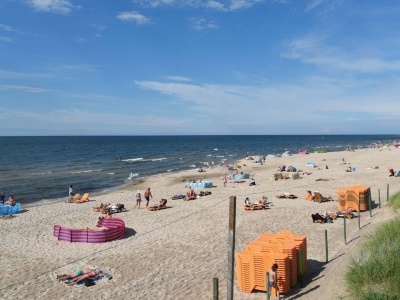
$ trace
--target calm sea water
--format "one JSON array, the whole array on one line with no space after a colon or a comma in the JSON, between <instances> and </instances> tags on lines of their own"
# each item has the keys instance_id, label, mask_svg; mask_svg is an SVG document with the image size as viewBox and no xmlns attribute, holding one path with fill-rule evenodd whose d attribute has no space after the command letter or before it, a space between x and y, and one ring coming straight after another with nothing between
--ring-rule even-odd
<instances>
[{"instance_id":1,"label":"calm sea water","mask_svg":"<svg viewBox=\"0 0 400 300\"><path fill-rule=\"evenodd\" d=\"M366 147L375 142L393 142L400 139L400 135L314 135L312 136L138 136L42 137L0 137L0 192L5 192L7 196L13 194L19 203L33 205L55 201L65 201L68 195L68 187L72 184L76 193L88 192L94 193L116 188L124 185L131 184L140 178L202 167L202 162L231 163L244 157L247 152L252 155L282 154L286 149L296 154L300 148L311 152L315 150L340 151L350 147L362 146Z\"/></svg>"}]
</instances>

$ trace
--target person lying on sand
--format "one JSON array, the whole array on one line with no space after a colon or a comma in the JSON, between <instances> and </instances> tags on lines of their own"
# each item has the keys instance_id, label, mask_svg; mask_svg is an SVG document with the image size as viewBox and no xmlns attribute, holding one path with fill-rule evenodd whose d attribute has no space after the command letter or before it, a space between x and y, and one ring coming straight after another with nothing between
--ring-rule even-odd
<instances>
[{"instance_id":1,"label":"person lying on sand","mask_svg":"<svg viewBox=\"0 0 400 300\"><path fill-rule=\"evenodd\" d=\"M315 193L313 196L313 194L309 189L307 192L306 200L310 200L311 201L315 199Z\"/></svg>"},{"instance_id":2,"label":"person lying on sand","mask_svg":"<svg viewBox=\"0 0 400 300\"><path fill-rule=\"evenodd\" d=\"M68 285L74 285L86 279L93 279L97 277L98 275L98 273L94 270L90 270L90 272L89 273L78 276L71 280L72 281L64 282Z\"/></svg>"},{"instance_id":3,"label":"person lying on sand","mask_svg":"<svg viewBox=\"0 0 400 300\"><path fill-rule=\"evenodd\" d=\"M69 273L61 274L57 275L56 277L58 281L65 281L69 279L74 279L80 276L88 274L92 272L93 271L91 268L87 268L82 270L78 269L73 273L67 274Z\"/></svg>"}]
</instances>

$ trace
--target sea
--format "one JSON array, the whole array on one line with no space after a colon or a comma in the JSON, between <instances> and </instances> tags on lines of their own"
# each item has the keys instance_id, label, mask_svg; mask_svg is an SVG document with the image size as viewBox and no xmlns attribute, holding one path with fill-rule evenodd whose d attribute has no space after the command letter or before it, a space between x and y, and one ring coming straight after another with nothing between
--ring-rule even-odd
<instances>
[{"instance_id":1,"label":"sea","mask_svg":"<svg viewBox=\"0 0 400 300\"><path fill-rule=\"evenodd\" d=\"M156 176L203 167L204 162L208 162L210 166L225 164L231 164L247 155L260 155L260 156L281 154L286 151L296 154L301 150L312 152L319 150L334 151L342 151L350 148L367 147L375 143L390 144L400 139L400 135L249 135L165 136L58 136L24 137L0 137L0 192L5 192L7 200L10 195L14 195L16 201L26 207L61 201L68 199L68 187L73 184L75 194L88 192L94 195L137 183L141 179L151 176Z\"/></svg>"}]
</instances>

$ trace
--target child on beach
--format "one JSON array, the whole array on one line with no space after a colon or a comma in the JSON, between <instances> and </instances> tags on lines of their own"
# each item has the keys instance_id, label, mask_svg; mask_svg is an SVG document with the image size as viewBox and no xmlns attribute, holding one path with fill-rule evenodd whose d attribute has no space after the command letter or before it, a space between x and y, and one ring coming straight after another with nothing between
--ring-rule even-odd
<instances>
[{"instance_id":1,"label":"child on beach","mask_svg":"<svg viewBox=\"0 0 400 300\"><path fill-rule=\"evenodd\" d=\"M141 192L142 191L138 190L135 197L136 199L136 205L134 207L135 209L138 205L138 209L140 209L141 199Z\"/></svg>"},{"instance_id":2,"label":"child on beach","mask_svg":"<svg viewBox=\"0 0 400 300\"><path fill-rule=\"evenodd\" d=\"M270 273L269 286L270 289L272 287L276 289L277 298L280 299L280 295L278 286L277 285L277 272L278 266L275 262L275 264L273 264L269 273Z\"/></svg>"}]
</instances>

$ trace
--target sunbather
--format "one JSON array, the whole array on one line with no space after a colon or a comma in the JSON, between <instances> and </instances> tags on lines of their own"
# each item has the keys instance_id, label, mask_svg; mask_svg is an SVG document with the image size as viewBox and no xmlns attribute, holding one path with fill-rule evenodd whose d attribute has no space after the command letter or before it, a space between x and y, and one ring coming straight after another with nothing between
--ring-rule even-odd
<instances>
[{"instance_id":1,"label":"sunbather","mask_svg":"<svg viewBox=\"0 0 400 300\"><path fill-rule=\"evenodd\" d=\"M58 276L56 277L58 281L64 281L70 279L74 279L80 276L91 273L92 271L93 270L89 268L87 269L81 270L79 269L75 271L75 273L68 274L68 273L56 275Z\"/></svg>"},{"instance_id":2,"label":"sunbather","mask_svg":"<svg viewBox=\"0 0 400 300\"><path fill-rule=\"evenodd\" d=\"M93 279L97 277L98 275L98 273L94 270L90 270L90 272L86 274L83 274L77 277L76 277L70 281L66 282L67 285L74 285L86 279Z\"/></svg>"},{"instance_id":3,"label":"sunbather","mask_svg":"<svg viewBox=\"0 0 400 300\"><path fill-rule=\"evenodd\" d=\"M254 204L251 203L248 197L246 197L245 202L245 206L246 206L250 207L254 205Z\"/></svg>"},{"instance_id":4,"label":"sunbather","mask_svg":"<svg viewBox=\"0 0 400 300\"><path fill-rule=\"evenodd\" d=\"M311 201L315 199L315 197L312 193L311 191L307 191L307 193L306 200L310 200Z\"/></svg>"}]
</instances>

